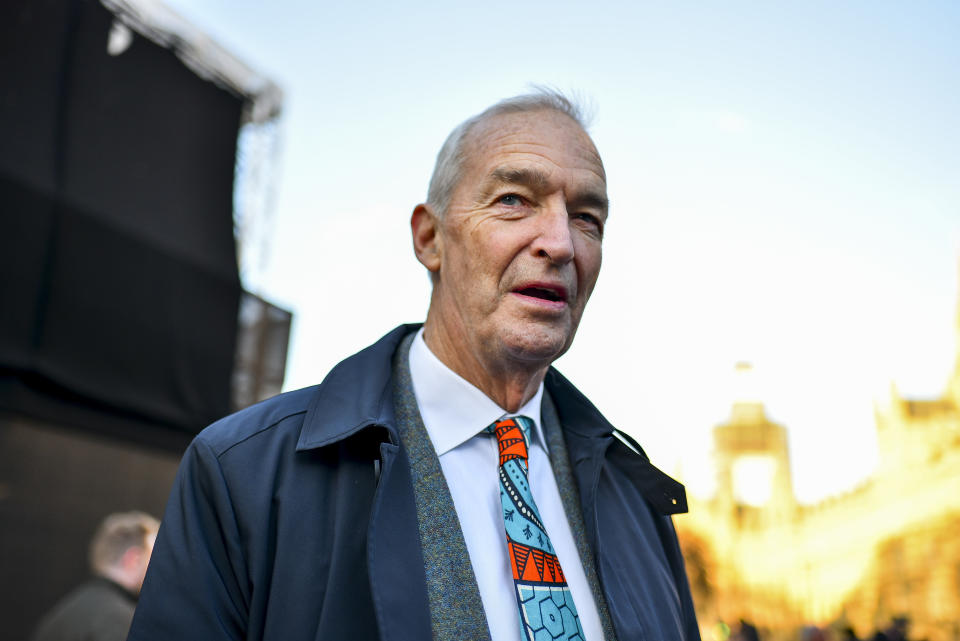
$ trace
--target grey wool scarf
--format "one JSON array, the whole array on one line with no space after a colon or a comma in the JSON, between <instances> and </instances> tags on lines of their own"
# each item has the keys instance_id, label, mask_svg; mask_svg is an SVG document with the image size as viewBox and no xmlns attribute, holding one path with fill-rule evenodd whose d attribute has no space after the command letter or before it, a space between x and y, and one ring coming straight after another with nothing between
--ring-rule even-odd
<instances>
[{"instance_id":1,"label":"grey wool scarf","mask_svg":"<svg viewBox=\"0 0 960 641\"><path fill-rule=\"evenodd\" d=\"M453 501L434 448L422 420L413 390L409 366L409 350L416 333L410 333L402 342L394 355L393 368L394 384L393 397L400 439L410 463L423 557L434 641L490 641L490 635L477 584ZM600 615L606 641L616 640L605 599L601 590L592 554L587 543L578 493L572 474L560 423L548 394L544 394L541 419L549 449L550 459L564 508L574 536L582 563Z\"/></svg>"}]
</instances>

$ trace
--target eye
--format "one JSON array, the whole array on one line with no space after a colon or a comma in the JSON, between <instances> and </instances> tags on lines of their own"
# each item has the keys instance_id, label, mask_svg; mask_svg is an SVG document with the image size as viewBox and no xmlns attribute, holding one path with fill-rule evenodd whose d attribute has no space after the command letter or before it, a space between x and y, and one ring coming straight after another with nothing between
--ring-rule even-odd
<instances>
[{"instance_id":1,"label":"eye","mask_svg":"<svg viewBox=\"0 0 960 641\"><path fill-rule=\"evenodd\" d=\"M574 214L573 218L599 235L602 235L603 231L603 222L599 217L590 213L582 212L580 213Z\"/></svg>"},{"instance_id":2,"label":"eye","mask_svg":"<svg viewBox=\"0 0 960 641\"><path fill-rule=\"evenodd\" d=\"M589 223L601 229L602 224L599 218L593 214L587 213L577 213L574 217L579 220Z\"/></svg>"},{"instance_id":3,"label":"eye","mask_svg":"<svg viewBox=\"0 0 960 641\"><path fill-rule=\"evenodd\" d=\"M500 197L498 202L509 207L513 207L520 206L524 203L521 197L515 194L507 194Z\"/></svg>"}]
</instances>

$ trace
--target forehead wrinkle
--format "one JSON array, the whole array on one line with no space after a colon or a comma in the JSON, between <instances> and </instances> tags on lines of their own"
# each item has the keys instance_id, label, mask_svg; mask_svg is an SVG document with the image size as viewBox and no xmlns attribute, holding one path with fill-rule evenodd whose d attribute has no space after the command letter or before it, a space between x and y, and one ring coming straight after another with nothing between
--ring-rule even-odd
<instances>
[{"instance_id":1,"label":"forehead wrinkle","mask_svg":"<svg viewBox=\"0 0 960 641\"><path fill-rule=\"evenodd\" d=\"M498 146L507 152L516 152L533 155L545 161L549 164L555 165L557 161L551 156L551 152L557 148L553 143L523 140L513 143L501 142L488 144L487 149ZM606 184L606 177L605 170L601 157L588 136L585 141L581 141L571 149L567 149L571 156L579 156L580 161L586 161L584 168L595 174ZM546 150L541 153L541 149Z\"/></svg>"},{"instance_id":2,"label":"forehead wrinkle","mask_svg":"<svg viewBox=\"0 0 960 641\"><path fill-rule=\"evenodd\" d=\"M528 139L529 126L522 118L531 114L503 114L481 123L470 131L465 141L465 150L468 145L474 147L473 153L466 153L468 157L476 153L484 153L495 147L509 148L514 146L521 147L526 146L552 148L553 144ZM572 126L571 132L576 140L571 151L588 159L597 166L599 175L605 180L606 176L601 156L589 134L579 123L562 113L550 113L551 116L557 117L566 122L566 126Z\"/></svg>"},{"instance_id":3,"label":"forehead wrinkle","mask_svg":"<svg viewBox=\"0 0 960 641\"><path fill-rule=\"evenodd\" d=\"M528 151L545 157L548 161L553 162L549 157L549 153L544 154L529 149L541 148L552 152L556 147L554 143L527 139L523 129L512 131L498 132L484 141L486 148L502 147L507 151ZM604 165L598 150L587 132L578 126L575 143L567 147L567 152L574 156L580 156L581 160L586 160L588 165L592 165L591 169L606 182L606 177ZM506 140L517 135L521 140L512 141Z\"/></svg>"},{"instance_id":4,"label":"forehead wrinkle","mask_svg":"<svg viewBox=\"0 0 960 641\"><path fill-rule=\"evenodd\" d=\"M484 157L497 152L531 154L551 164L557 163L551 154L556 144L529 138L529 127L524 122L516 122L514 118L525 114L507 114L506 125L502 122L505 116L498 116L489 121L480 123L467 134L462 153L462 171L476 170ZM599 153L586 131L575 121L561 114L576 130L573 143L568 147L568 153L580 157L581 162L585 161L586 166L580 166L597 176L603 185L601 190L591 189L576 200L584 205L601 207L606 212L609 206L606 194L606 173ZM526 185L541 190L549 188L552 173L539 169L515 168L507 164L495 168L483 179L476 191L475 204L481 204L491 197L499 185L506 184ZM501 121L495 125L493 121Z\"/></svg>"}]
</instances>

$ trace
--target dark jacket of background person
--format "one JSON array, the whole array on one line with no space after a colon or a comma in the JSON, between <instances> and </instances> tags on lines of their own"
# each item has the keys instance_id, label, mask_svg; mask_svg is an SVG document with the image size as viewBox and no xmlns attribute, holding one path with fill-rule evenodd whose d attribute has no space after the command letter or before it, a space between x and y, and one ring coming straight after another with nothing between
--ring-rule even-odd
<instances>
[{"instance_id":1,"label":"dark jacket of background person","mask_svg":"<svg viewBox=\"0 0 960 641\"><path fill-rule=\"evenodd\" d=\"M41 621L31 641L122 641L127 638L137 601L135 596L121 586L105 578L95 577L75 589L63 598Z\"/></svg>"},{"instance_id":2,"label":"dark jacket of background person","mask_svg":"<svg viewBox=\"0 0 960 641\"><path fill-rule=\"evenodd\" d=\"M197 437L187 451L172 492L129 637L130 641L257 639L292 641L352 639L431 639L431 624L416 510L406 454L398 438L392 398L391 360L401 339L419 326L400 326L378 342L338 365L319 386L284 394L215 423ZM562 424L580 497L588 539L618 637L622 640L700 639L680 551L669 514L684 509L680 486L614 437L612 427L570 383L552 369L544 380Z\"/></svg>"},{"instance_id":3,"label":"dark jacket of background person","mask_svg":"<svg viewBox=\"0 0 960 641\"><path fill-rule=\"evenodd\" d=\"M90 543L89 562L93 577L60 600L40 621L35 630L33 641L123 641L128 633L150 558L159 523L154 517L138 511L109 514L99 525Z\"/></svg>"}]
</instances>

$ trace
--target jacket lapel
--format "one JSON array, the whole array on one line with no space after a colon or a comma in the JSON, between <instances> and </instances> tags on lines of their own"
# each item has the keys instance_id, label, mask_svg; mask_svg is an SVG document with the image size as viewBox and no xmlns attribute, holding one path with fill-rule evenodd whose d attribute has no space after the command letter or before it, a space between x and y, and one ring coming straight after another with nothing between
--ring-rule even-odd
<instances>
[{"instance_id":1,"label":"jacket lapel","mask_svg":"<svg viewBox=\"0 0 960 641\"><path fill-rule=\"evenodd\" d=\"M660 527L669 527L669 519L651 518L654 512L665 515L687 510L683 487L651 464L643 451L632 439L616 430L582 394L551 367L544 382L554 403L559 421L562 426L574 479L580 496L586 538L596 563L597 573L613 625L619 638L642 639L659 639L659 631L679 629L679 623L650 609L649 596L638 593L637 583L646 580L640 576L652 569L645 561L660 562L660 557L650 551L634 557L641 565L624 570L619 554L631 546L618 522L618 516L610 513L612 508L609 483L603 497L600 491L601 474L607 473L605 478L620 478L634 487L637 498L652 508L650 512L641 508L638 514L651 524L647 529L645 549L655 550L660 543L673 538L672 532L660 531ZM665 596L676 590L670 585L663 585L660 591ZM677 550L675 555L666 554L668 564L680 558ZM648 611L638 615L637 604L646 604Z\"/></svg>"},{"instance_id":2,"label":"jacket lapel","mask_svg":"<svg viewBox=\"0 0 960 641\"><path fill-rule=\"evenodd\" d=\"M432 635L423 558L421 549L409 462L403 449L395 444L383 443L381 447L382 467L380 480L374 500L368 532L368 564L374 607L382 640L430 639Z\"/></svg>"},{"instance_id":3,"label":"jacket lapel","mask_svg":"<svg viewBox=\"0 0 960 641\"><path fill-rule=\"evenodd\" d=\"M611 459L628 470L632 480L644 497L660 514L669 515L686 512L687 508L684 486L652 465L642 448L628 435L614 428L590 402L555 369L550 368L545 380L545 387L550 393L563 429L583 504L595 506L597 484L603 463ZM583 517L588 518L586 506Z\"/></svg>"},{"instance_id":4,"label":"jacket lapel","mask_svg":"<svg viewBox=\"0 0 960 641\"><path fill-rule=\"evenodd\" d=\"M321 383L307 411L297 445L298 451L315 449L336 443L365 431L379 429L385 434L379 446L379 461L371 460L369 474L379 476L374 493L367 532L367 566L375 615L382 640L430 639L432 635L424 569L409 462L399 439L392 397L393 381L391 362L399 344L406 335L418 329L420 325L402 325L389 333L376 343L337 365Z\"/></svg>"}]
</instances>

